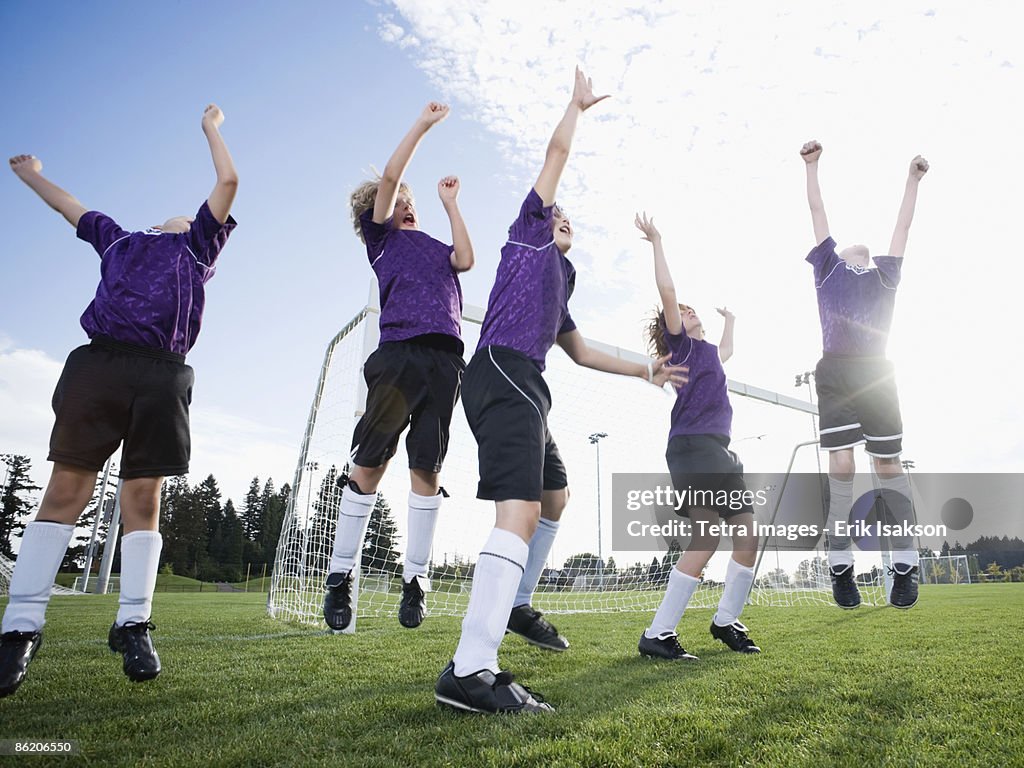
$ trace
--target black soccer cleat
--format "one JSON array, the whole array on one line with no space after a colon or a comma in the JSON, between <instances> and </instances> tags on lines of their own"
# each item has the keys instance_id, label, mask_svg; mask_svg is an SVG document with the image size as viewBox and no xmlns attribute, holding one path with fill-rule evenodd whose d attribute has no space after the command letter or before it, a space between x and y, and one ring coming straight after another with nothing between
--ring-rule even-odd
<instances>
[{"instance_id":1,"label":"black soccer cleat","mask_svg":"<svg viewBox=\"0 0 1024 768\"><path fill-rule=\"evenodd\" d=\"M854 566L852 565L830 567L830 578L832 586L833 599L838 606L844 609L852 609L858 607L861 603L861 597L854 576Z\"/></svg>"},{"instance_id":2,"label":"black soccer cleat","mask_svg":"<svg viewBox=\"0 0 1024 768\"><path fill-rule=\"evenodd\" d=\"M28 667L41 644L41 631L29 632L11 631L0 635L0 698L14 693L26 677Z\"/></svg>"},{"instance_id":3,"label":"black soccer cleat","mask_svg":"<svg viewBox=\"0 0 1024 768\"><path fill-rule=\"evenodd\" d=\"M893 579L893 583L889 599L890 604L897 608L908 609L914 606L918 600L919 588L919 567L897 563L888 570Z\"/></svg>"},{"instance_id":4,"label":"black soccer cleat","mask_svg":"<svg viewBox=\"0 0 1024 768\"><path fill-rule=\"evenodd\" d=\"M556 628L543 618L542 613L533 609L531 605L525 604L513 608L509 616L506 633L514 633L523 637L527 642L544 649L560 652L569 648L569 642L559 634Z\"/></svg>"},{"instance_id":5,"label":"black soccer cleat","mask_svg":"<svg viewBox=\"0 0 1024 768\"><path fill-rule=\"evenodd\" d=\"M134 682L146 681L157 677L161 670L160 661L149 633L157 627L149 620L142 622L127 622L119 627L115 622L111 627L108 636L108 645L112 652L123 654L123 669L126 676Z\"/></svg>"},{"instance_id":6,"label":"black soccer cleat","mask_svg":"<svg viewBox=\"0 0 1024 768\"><path fill-rule=\"evenodd\" d=\"M686 651L678 641L678 635L673 632L660 634L657 638L648 638L645 631L641 636L638 645L638 650L641 656L664 659L672 661L699 661L698 657Z\"/></svg>"},{"instance_id":7,"label":"black soccer cleat","mask_svg":"<svg viewBox=\"0 0 1024 768\"><path fill-rule=\"evenodd\" d=\"M350 572L346 573L337 572L329 574L325 583L325 593L323 603L323 614L325 622L332 630L343 630L350 625L352 617L351 592L353 579Z\"/></svg>"},{"instance_id":8,"label":"black soccer cleat","mask_svg":"<svg viewBox=\"0 0 1024 768\"><path fill-rule=\"evenodd\" d=\"M465 712L497 714L553 713L554 709L541 695L515 682L513 676L507 672L494 673L486 669L464 677L457 677L454 672L454 662L449 662L435 685L435 698L438 703Z\"/></svg>"},{"instance_id":9,"label":"black soccer cleat","mask_svg":"<svg viewBox=\"0 0 1024 768\"><path fill-rule=\"evenodd\" d=\"M747 636L748 628L738 621L723 627L712 621L710 630L713 637L723 642L733 651L746 654L758 654L762 650Z\"/></svg>"},{"instance_id":10,"label":"black soccer cleat","mask_svg":"<svg viewBox=\"0 0 1024 768\"><path fill-rule=\"evenodd\" d=\"M410 582L403 582L402 596L399 608L399 621L402 626L411 629L419 626L427 614L424 592L419 582L419 577L414 577Z\"/></svg>"}]
</instances>

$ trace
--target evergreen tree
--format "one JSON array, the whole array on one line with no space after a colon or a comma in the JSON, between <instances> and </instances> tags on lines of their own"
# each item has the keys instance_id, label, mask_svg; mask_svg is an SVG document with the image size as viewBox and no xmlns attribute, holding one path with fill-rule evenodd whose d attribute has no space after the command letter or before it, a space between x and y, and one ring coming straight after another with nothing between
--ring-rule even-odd
<instances>
[{"instance_id":1,"label":"evergreen tree","mask_svg":"<svg viewBox=\"0 0 1024 768\"><path fill-rule=\"evenodd\" d=\"M278 543L282 530L284 518L291 496L291 487L286 482L276 494L273 489L273 480L269 477L261 497L261 503L263 519L263 525L258 542L262 558L261 563L267 564L267 573L271 572L275 561Z\"/></svg>"},{"instance_id":2,"label":"evergreen tree","mask_svg":"<svg viewBox=\"0 0 1024 768\"><path fill-rule=\"evenodd\" d=\"M228 499L223 508L223 520L220 532L220 545L217 562L219 566L222 580L232 582L241 581L243 576L243 566L242 559L244 536L244 524L237 514L232 501Z\"/></svg>"},{"instance_id":3,"label":"evergreen tree","mask_svg":"<svg viewBox=\"0 0 1024 768\"><path fill-rule=\"evenodd\" d=\"M260 491L259 478L254 476L244 499L241 518L243 522L244 535L247 540L253 542L259 539L262 529L262 520L264 512L264 501Z\"/></svg>"},{"instance_id":4,"label":"evergreen tree","mask_svg":"<svg viewBox=\"0 0 1024 768\"><path fill-rule=\"evenodd\" d=\"M393 574L398 572L400 552L395 549L395 539L397 535L397 529L388 503L382 494L378 494L376 503L370 515L366 537L364 542L362 563L366 569L384 571Z\"/></svg>"},{"instance_id":5,"label":"evergreen tree","mask_svg":"<svg viewBox=\"0 0 1024 768\"><path fill-rule=\"evenodd\" d=\"M22 536L25 526L24 518L36 505L37 501L31 494L42 489L33 483L30 477L31 461L27 456L15 454L2 454L0 459L5 475L5 479L0 496L0 554L8 558L13 558L12 540L14 536Z\"/></svg>"}]
</instances>

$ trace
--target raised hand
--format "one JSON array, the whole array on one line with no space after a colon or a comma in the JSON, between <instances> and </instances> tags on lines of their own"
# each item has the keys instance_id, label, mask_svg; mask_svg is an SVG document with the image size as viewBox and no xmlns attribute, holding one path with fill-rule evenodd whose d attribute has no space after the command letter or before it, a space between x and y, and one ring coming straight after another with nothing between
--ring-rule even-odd
<instances>
[{"instance_id":1,"label":"raised hand","mask_svg":"<svg viewBox=\"0 0 1024 768\"><path fill-rule=\"evenodd\" d=\"M450 175L441 179L438 184L438 194L443 204L447 205L455 202L457 198L460 188L460 182L457 176Z\"/></svg>"},{"instance_id":2,"label":"raised hand","mask_svg":"<svg viewBox=\"0 0 1024 768\"><path fill-rule=\"evenodd\" d=\"M928 171L930 166L927 160L920 155L918 155L912 160L909 171L909 175L913 178L919 181Z\"/></svg>"},{"instance_id":3,"label":"raised hand","mask_svg":"<svg viewBox=\"0 0 1024 768\"><path fill-rule=\"evenodd\" d=\"M202 118L202 126L204 130L210 128L219 129L224 121L224 115L220 108L216 105L211 103L205 109Z\"/></svg>"},{"instance_id":4,"label":"raised hand","mask_svg":"<svg viewBox=\"0 0 1024 768\"><path fill-rule=\"evenodd\" d=\"M801 149L800 154L804 161L809 164L817 161L821 154L823 149L822 145L817 140L812 140L805 143Z\"/></svg>"},{"instance_id":5,"label":"raised hand","mask_svg":"<svg viewBox=\"0 0 1024 768\"><path fill-rule=\"evenodd\" d=\"M419 119L429 127L441 122L448 117L450 109L448 105L439 102L431 101L426 105Z\"/></svg>"},{"instance_id":6,"label":"raised hand","mask_svg":"<svg viewBox=\"0 0 1024 768\"><path fill-rule=\"evenodd\" d=\"M20 155L9 158L9 163L12 171L22 178L27 173L40 173L43 167L41 160L32 155Z\"/></svg>"},{"instance_id":7,"label":"raised hand","mask_svg":"<svg viewBox=\"0 0 1024 768\"><path fill-rule=\"evenodd\" d=\"M670 383L674 389L678 390L683 386L688 383L688 377L689 367L684 365L674 366L667 364L672 355L667 355L652 361L652 370L653 372L652 383L659 387L663 387L665 383Z\"/></svg>"},{"instance_id":8,"label":"raised hand","mask_svg":"<svg viewBox=\"0 0 1024 768\"><path fill-rule=\"evenodd\" d=\"M727 321L735 319L734 313L729 310L725 307L717 308L716 307L716 311Z\"/></svg>"},{"instance_id":9,"label":"raised hand","mask_svg":"<svg viewBox=\"0 0 1024 768\"><path fill-rule=\"evenodd\" d=\"M655 226L653 216L649 220L645 211L641 216L640 212L636 214L634 223L637 229L643 233L642 239L652 243L660 241L661 237L659 230Z\"/></svg>"},{"instance_id":10,"label":"raised hand","mask_svg":"<svg viewBox=\"0 0 1024 768\"><path fill-rule=\"evenodd\" d=\"M575 70L575 80L572 100L583 112L595 104L609 97L609 95L595 96L593 92L592 80L586 77L578 65Z\"/></svg>"}]
</instances>

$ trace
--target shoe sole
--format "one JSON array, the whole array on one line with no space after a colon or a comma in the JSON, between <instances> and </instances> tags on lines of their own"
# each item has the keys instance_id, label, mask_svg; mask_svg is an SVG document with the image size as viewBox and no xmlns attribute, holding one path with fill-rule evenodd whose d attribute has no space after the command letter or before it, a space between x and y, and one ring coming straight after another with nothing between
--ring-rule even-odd
<instances>
[{"instance_id":1,"label":"shoe sole","mask_svg":"<svg viewBox=\"0 0 1024 768\"><path fill-rule=\"evenodd\" d=\"M839 603L834 601L834 604L838 607L844 610L853 610L859 607L862 604L859 602L853 605L843 605Z\"/></svg>"},{"instance_id":2,"label":"shoe sole","mask_svg":"<svg viewBox=\"0 0 1024 768\"><path fill-rule=\"evenodd\" d=\"M455 709L459 711L480 714L498 714L472 707L462 702L448 698L439 694L435 693L435 703Z\"/></svg>"},{"instance_id":3,"label":"shoe sole","mask_svg":"<svg viewBox=\"0 0 1024 768\"><path fill-rule=\"evenodd\" d=\"M332 630L336 632L340 632L348 628L351 623L351 620L343 624L339 624L335 625L330 622L324 617L325 624Z\"/></svg>"},{"instance_id":4,"label":"shoe sole","mask_svg":"<svg viewBox=\"0 0 1024 768\"><path fill-rule=\"evenodd\" d=\"M890 600L889 605L900 610L908 610L912 608L917 604L918 600L916 598L914 602L907 605L901 605L893 603Z\"/></svg>"},{"instance_id":5,"label":"shoe sole","mask_svg":"<svg viewBox=\"0 0 1024 768\"><path fill-rule=\"evenodd\" d=\"M669 657L643 651L639 651L639 655L644 658L648 658L658 660L663 660L673 662L694 662L699 661L699 657L691 654L679 657Z\"/></svg>"},{"instance_id":6,"label":"shoe sole","mask_svg":"<svg viewBox=\"0 0 1024 768\"><path fill-rule=\"evenodd\" d=\"M160 673L158 670L156 673L144 675L145 676L133 676L126 673L126 677L132 682L136 683L145 682L156 678Z\"/></svg>"},{"instance_id":7,"label":"shoe sole","mask_svg":"<svg viewBox=\"0 0 1024 768\"><path fill-rule=\"evenodd\" d=\"M506 628L505 634L513 634L518 636L530 644L542 649L557 652L563 652L567 650L569 646L555 646L542 643L531 638L514 630Z\"/></svg>"}]
</instances>

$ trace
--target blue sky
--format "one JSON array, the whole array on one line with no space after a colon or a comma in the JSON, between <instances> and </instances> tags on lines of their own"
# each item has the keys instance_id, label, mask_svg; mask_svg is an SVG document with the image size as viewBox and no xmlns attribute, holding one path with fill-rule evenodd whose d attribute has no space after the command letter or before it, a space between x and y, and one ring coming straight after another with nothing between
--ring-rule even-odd
<instances>
[{"instance_id":1,"label":"blue sky","mask_svg":"<svg viewBox=\"0 0 1024 768\"><path fill-rule=\"evenodd\" d=\"M1024 412L1012 384L1021 371L1012 352L1024 345L1017 307L1022 274L1014 244L1022 163L1018 26L1022 12L1012 3L845 2L772 4L545 3L541 14L527 4L401 1L332 3L5 3L0 6L0 71L5 103L0 145L7 154L32 153L43 159L46 176L131 229L195 210L213 186L213 172L199 123L204 104L214 100L227 114L223 130L242 181L233 212L239 222L209 288L203 331L189 361L196 370L193 475L215 474L236 502L253 474L289 482L325 344L364 305L371 273L348 221L347 194L373 164L380 168L425 102L450 101L453 115L427 137L409 172L425 231L447 238L447 223L433 189L442 174L462 177L460 202L476 246L478 267L462 279L467 303L485 304L503 237L541 163L545 143L569 96L573 66L580 62L609 99L584 117L560 194L579 232L571 255L581 274L571 310L585 335L639 350L641 318L654 303L648 249L631 228L635 208L657 215L681 297L699 309L712 339L721 331L713 306L727 305L737 313L737 352L727 371L735 379L793 394L793 373L813 368L820 346L810 269L802 260L812 243L797 149L810 137L823 141L822 185L833 233L840 243L865 242L877 256L888 243L910 157L923 152L933 165L922 185L889 352L898 367L907 436L904 446L921 471L1006 471L1024 466ZM68 351L85 340L77 320L96 288L99 260L10 172L0 184L0 201L6 214L0 306L0 450L29 453L43 481L49 394ZM567 460L581 490L590 484L588 447ZM667 422L637 428L655 446L667 430ZM759 435L761 423L737 420L736 435ZM555 408L572 397L555 391Z\"/></svg>"}]
</instances>

